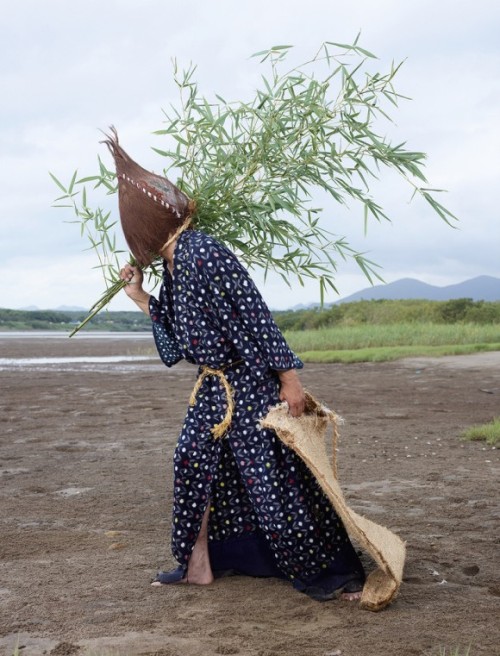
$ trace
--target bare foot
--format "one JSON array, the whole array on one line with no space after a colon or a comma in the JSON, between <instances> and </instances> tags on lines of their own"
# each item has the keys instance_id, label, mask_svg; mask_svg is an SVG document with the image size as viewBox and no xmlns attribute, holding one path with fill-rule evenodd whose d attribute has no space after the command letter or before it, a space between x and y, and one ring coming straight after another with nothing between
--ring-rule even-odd
<instances>
[{"instance_id":1,"label":"bare foot","mask_svg":"<svg viewBox=\"0 0 500 656\"><path fill-rule=\"evenodd\" d=\"M186 579L189 584L202 585L210 585L214 580L207 548L198 540L190 557Z\"/></svg>"},{"instance_id":2,"label":"bare foot","mask_svg":"<svg viewBox=\"0 0 500 656\"><path fill-rule=\"evenodd\" d=\"M190 577L188 581L185 581L189 583L189 584L198 585L209 585L213 583L214 579L213 575L209 574L203 574L205 575L200 575L200 576L193 580Z\"/></svg>"},{"instance_id":3,"label":"bare foot","mask_svg":"<svg viewBox=\"0 0 500 656\"><path fill-rule=\"evenodd\" d=\"M208 523L210 508L210 504L208 504L203 517L200 530L189 560L186 576L182 576L183 572L181 566L171 572L161 573L158 580L154 581L151 585L155 587L165 585L185 583L199 585L210 585L214 580L214 578L210 562L208 546Z\"/></svg>"},{"instance_id":4,"label":"bare foot","mask_svg":"<svg viewBox=\"0 0 500 656\"><path fill-rule=\"evenodd\" d=\"M203 548L199 548L195 545L193 552L189 561L188 569L186 575L181 578L182 574L181 568L168 572L158 573L159 580L152 581L151 586L158 587L165 585L191 584L198 585L208 585L215 581L210 564L208 553Z\"/></svg>"},{"instance_id":5,"label":"bare foot","mask_svg":"<svg viewBox=\"0 0 500 656\"><path fill-rule=\"evenodd\" d=\"M189 584L204 585L208 585L212 583L214 579L209 556L208 543L208 524L210 509L210 504L208 504L203 517L200 530L189 560L187 573L186 577Z\"/></svg>"}]
</instances>

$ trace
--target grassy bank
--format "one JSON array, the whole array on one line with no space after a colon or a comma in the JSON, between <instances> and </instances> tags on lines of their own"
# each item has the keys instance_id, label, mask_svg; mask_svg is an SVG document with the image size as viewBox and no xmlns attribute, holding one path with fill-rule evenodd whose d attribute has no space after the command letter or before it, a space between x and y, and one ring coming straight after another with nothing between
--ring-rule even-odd
<instances>
[{"instance_id":1,"label":"grassy bank","mask_svg":"<svg viewBox=\"0 0 500 656\"><path fill-rule=\"evenodd\" d=\"M377 347L418 346L434 347L449 345L488 344L500 343L500 324L455 324L413 323L402 323L386 325L373 325L369 324L323 328L314 330L286 331L285 336L292 348L298 352L355 349L365 349Z\"/></svg>"},{"instance_id":2,"label":"grassy bank","mask_svg":"<svg viewBox=\"0 0 500 656\"><path fill-rule=\"evenodd\" d=\"M473 344L433 346L411 346L381 347L354 349L297 352L299 356L304 362L315 363L345 363L368 362L379 362L390 361L410 357L439 357L453 355L463 355L480 352L491 351L500 351L500 342L491 344Z\"/></svg>"},{"instance_id":3,"label":"grassy bank","mask_svg":"<svg viewBox=\"0 0 500 656\"><path fill-rule=\"evenodd\" d=\"M403 323L391 325L370 325L340 326L313 330L287 331L285 335L291 347L305 362L343 362L386 361L405 357L426 356L437 357L487 351L500 350L500 325L413 323Z\"/></svg>"}]
</instances>

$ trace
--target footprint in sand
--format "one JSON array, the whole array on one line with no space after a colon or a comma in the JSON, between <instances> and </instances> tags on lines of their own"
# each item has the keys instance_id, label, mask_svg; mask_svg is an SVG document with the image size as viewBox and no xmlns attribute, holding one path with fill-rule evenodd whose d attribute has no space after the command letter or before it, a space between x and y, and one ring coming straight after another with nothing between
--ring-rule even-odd
<instances>
[{"instance_id":1,"label":"footprint in sand","mask_svg":"<svg viewBox=\"0 0 500 656\"><path fill-rule=\"evenodd\" d=\"M462 568L462 573L466 575L467 576L475 576L479 573L480 569L479 566L475 565L470 565L472 566L467 566Z\"/></svg>"}]
</instances>

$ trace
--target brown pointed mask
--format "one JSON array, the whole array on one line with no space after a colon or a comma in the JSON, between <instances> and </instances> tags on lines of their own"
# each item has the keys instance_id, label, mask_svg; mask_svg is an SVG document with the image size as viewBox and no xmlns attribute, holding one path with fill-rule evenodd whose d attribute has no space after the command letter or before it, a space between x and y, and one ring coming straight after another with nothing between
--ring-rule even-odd
<instances>
[{"instance_id":1,"label":"brown pointed mask","mask_svg":"<svg viewBox=\"0 0 500 656\"><path fill-rule=\"evenodd\" d=\"M122 229L131 252L139 265L143 267L148 265L156 258L167 241L190 217L193 205L189 198L166 178L149 172L132 160L119 144L117 131L112 126L111 133L103 143L107 145L114 158L118 183L119 209Z\"/></svg>"}]
</instances>

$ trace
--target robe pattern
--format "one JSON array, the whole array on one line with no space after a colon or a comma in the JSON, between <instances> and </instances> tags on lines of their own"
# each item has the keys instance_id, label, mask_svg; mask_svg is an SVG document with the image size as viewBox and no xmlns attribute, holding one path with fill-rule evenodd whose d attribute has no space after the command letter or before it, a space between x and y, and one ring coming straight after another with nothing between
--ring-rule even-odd
<instances>
[{"instance_id":1,"label":"robe pattern","mask_svg":"<svg viewBox=\"0 0 500 656\"><path fill-rule=\"evenodd\" d=\"M234 392L235 407L231 427L222 439L214 439L210 428L223 420L227 407L226 392L216 376L206 377L196 397L196 404L188 409L174 455L174 494L172 536L172 551L179 563L186 567L199 531L205 509L210 503L209 542L212 553L221 567L232 566L235 552L254 554L254 561L237 568L244 573L282 576L292 581L298 589L322 576L333 576L336 585L353 578L364 579L362 567L343 526L318 484L299 457L282 443L274 432L261 428L259 422L271 406L279 402L279 380L277 371L303 367L302 363L288 346L259 292L245 269L227 248L202 232L190 230L181 234L176 244L172 276L165 263L164 279L158 300L150 297L150 311L156 345L163 362L169 367L182 359L194 364L222 368ZM259 560L266 551L272 562Z\"/></svg>"}]
</instances>

